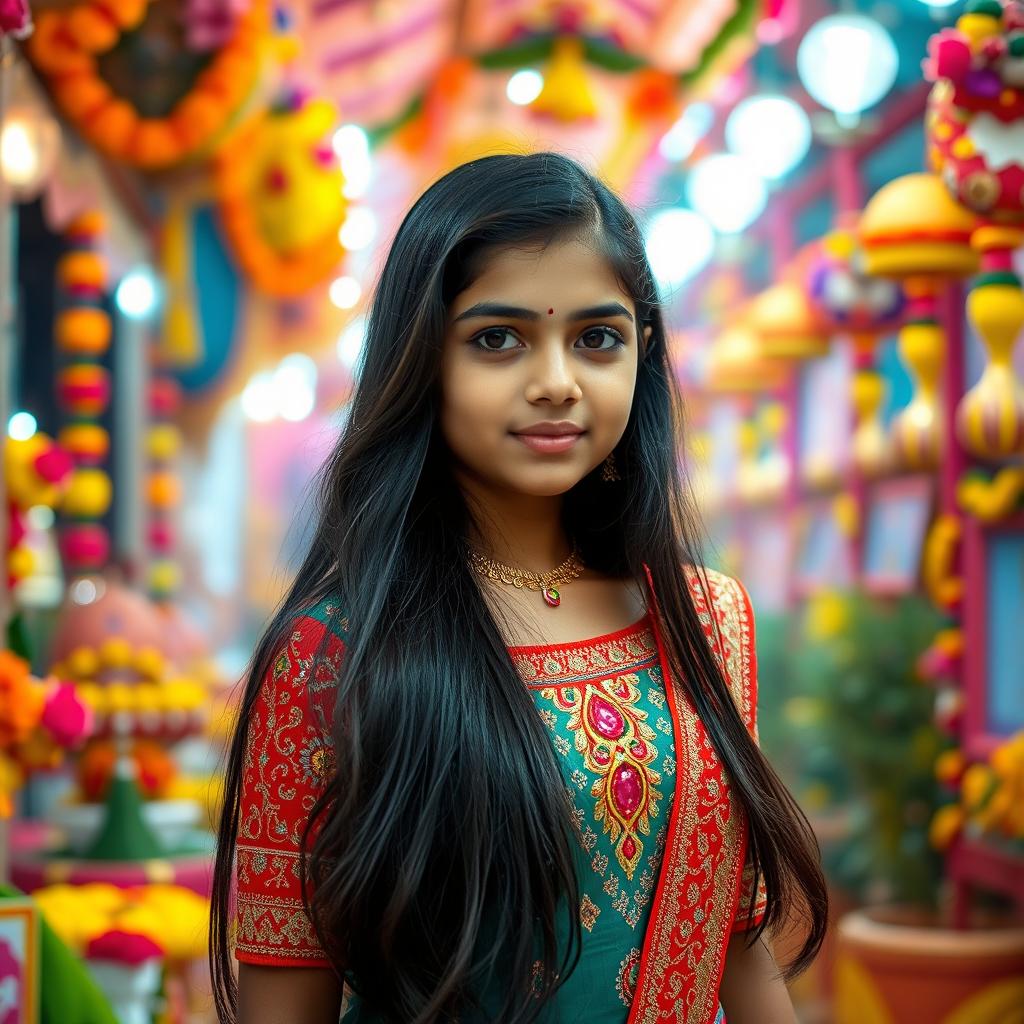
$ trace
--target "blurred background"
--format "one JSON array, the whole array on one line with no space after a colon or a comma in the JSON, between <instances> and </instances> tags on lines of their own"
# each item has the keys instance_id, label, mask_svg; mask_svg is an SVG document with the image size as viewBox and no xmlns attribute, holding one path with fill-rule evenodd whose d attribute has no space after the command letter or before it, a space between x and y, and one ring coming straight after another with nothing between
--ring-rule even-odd
<instances>
[{"instance_id":1,"label":"blurred background","mask_svg":"<svg viewBox=\"0 0 1024 1024\"><path fill-rule=\"evenodd\" d=\"M802 1021L844 1024L1021 1024L1024 1020L1024 351L1024 4L1011 0L292 0L38 0L0 0L0 421L5 431L0 530L6 562L0 604L0 880L0 1021L193 1024L211 1021L204 939L219 766L234 685L304 549L308 484L341 425L357 370L368 300L395 227L418 193L455 164L484 153L559 149L599 172L637 210L662 293L689 421L679 449L709 526L707 562L745 580L758 612L761 741L817 830L832 889L835 921L824 954L792 990Z\"/></svg>"}]
</instances>

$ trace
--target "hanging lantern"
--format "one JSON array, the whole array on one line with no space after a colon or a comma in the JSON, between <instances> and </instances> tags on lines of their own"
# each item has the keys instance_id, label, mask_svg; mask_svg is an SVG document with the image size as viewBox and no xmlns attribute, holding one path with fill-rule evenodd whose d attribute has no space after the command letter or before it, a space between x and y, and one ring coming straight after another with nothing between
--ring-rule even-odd
<instances>
[{"instance_id":1,"label":"hanging lantern","mask_svg":"<svg viewBox=\"0 0 1024 1024\"><path fill-rule=\"evenodd\" d=\"M914 380L914 393L908 406L897 416L892 429L894 452L900 463L910 469L934 469L941 456L941 422L938 399L938 384L944 353L944 337L937 318L937 299L946 279L965 276L978 269L978 256L969 243L976 221L973 215L953 201L937 176L929 174L910 174L890 182L873 197L864 210L859 227L867 273L902 280L908 301L904 325L900 332L900 353Z\"/></svg>"},{"instance_id":2,"label":"hanging lantern","mask_svg":"<svg viewBox=\"0 0 1024 1024\"><path fill-rule=\"evenodd\" d=\"M761 348L758 336L746 323L738 323L724 330L712 343L707 365L706 386L711 393L726 395L752 396L781 388L785 379L785 372L779 364L767 358Z\"/></svg>"},{"instance_id":3,"label":"hanging lantern","mask_svg":"<svg viewBox=\"0 0 1024 1024\"><path fill-rule=\"evenodd\" d=\"M772 359L789 362L805 361L826 355L829 347L829 337L824 325L811 305L803 288L796 281L788 280L771 286L754 299L750 308L748 322L759 338L764 355Z\"/></svg>"}]
</instances>

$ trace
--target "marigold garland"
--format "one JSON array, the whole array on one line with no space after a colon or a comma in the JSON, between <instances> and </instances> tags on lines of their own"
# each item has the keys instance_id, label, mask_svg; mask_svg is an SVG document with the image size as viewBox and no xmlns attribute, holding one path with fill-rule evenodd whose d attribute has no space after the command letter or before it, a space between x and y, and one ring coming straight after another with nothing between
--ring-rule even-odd
<instances>
[{"instance_id":1,"label":"marigold garland","mask_svg":"<svg viewBox=\"0 0 1024 1024\"><path fill-rule=\"evenodd\" d=\"M145 18L149 0L89 0L68 9L42 11L26 51L34 65L43 74L62 113L72 121L85 138L110 157L151 171L183 162L207 149L222 133L256 82L270 23L268 0L255 0L247 12L240 17L230 41L214 55L209 65L198 75L191 89L165 118L142 117L128 99L115 94L99 72L97 57L111 49L125 32L136 29Z\"/></svg>"}]
</instances>

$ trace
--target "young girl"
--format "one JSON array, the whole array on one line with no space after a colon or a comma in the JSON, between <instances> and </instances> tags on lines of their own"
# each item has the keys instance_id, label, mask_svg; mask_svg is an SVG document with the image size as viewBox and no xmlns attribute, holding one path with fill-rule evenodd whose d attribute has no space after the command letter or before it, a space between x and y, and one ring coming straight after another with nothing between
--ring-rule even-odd
<instances>
[{"instance_id":1,"label":"young girl","mask_svg":"<svg viewBox=\"0 0 1024 1024\"><path fill-rule=\"evenodd\" d=\"M696 566L687 497L679 475L677 398L656 290L636 223L619 198L569 158L544 154L486 157L456 168L422 195L397 232L373 301L357 390L337 448L325 466L311 551L256 652L229 758L216 873L212 955L221 1019L264 1024L400 1024L457 1021L713 1024L788 1024L796 1019L764 933L802 916L807 936L786 977L812 961L825 931L826 897L815 844L803 817L756 745L756 663L750 602L739 582Z\"/></svg>"}]
</instances>

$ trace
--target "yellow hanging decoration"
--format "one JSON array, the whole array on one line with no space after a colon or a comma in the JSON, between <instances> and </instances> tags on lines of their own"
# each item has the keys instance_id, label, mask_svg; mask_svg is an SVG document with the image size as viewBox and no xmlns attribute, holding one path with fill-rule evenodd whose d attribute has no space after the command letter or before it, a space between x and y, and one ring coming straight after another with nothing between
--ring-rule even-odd
<instances>
[{"instance_id":1,"label":"yellow hanging decoration","mask_svg":"<svg viewBox=\"0 0 1024 1024\"><path fill-rule=\"evenodd\" d=\"M944 332L937 323L907 324L901 331L899 338L899 351L914 380L915 390L910 403L898 416L893 425L893 442L903 464L912 469L924 469L937 467L941 451L941 426L938 390L945 348Z\"/></svg>"},{"instance_id":2,"label":"yellow hanging decoration","mask_svg":"<svg viewBox=\"0 0 1024 1024\"><path fill-rule=\"evenodd\" d=\"M863 475L870 478L883 475L889 467L892 455L890 442L881 417L881 408L886 395L886 384L881 374L873 369L860 369L855 373L851 386L851 397L856 416L856 425L852 439L852 456L855 465Z\"/></svg>"},{"instance_id":3,"label":"yellow hanging decoration","mask_svg":"<svg viewBox=\"0 0 1024 1024\"><path fill-rule=\"evenodd\" d=\"M192 282L190 251L189 211L184 201L175 198L171 203L164 223L161 244L161 260L166 289L166 295L161 350L161 355L166 366L185 367L195 365L202 356L201 328L197 317Z\"/></svg>"},{"instance_id":4,"label":"yellow hanging decoration","mask_svg":"<svg viewBox=\"0 0 1024 1024\"><path fill-rule=\"evenodd\" d=\"M551 59L544 72L544 84L540 93L530 106L533 111L566 122L595 117L597 112L597 104L584 65L584 48L582 39L572 36L562 36L555 41Z\"/></svg>"},{"instance_id":5,"label":"yellow hanging decoration","mask_svg":"<svg viewBox=\"0 0 1024 1024\"><path fill-rule=\"evenodd\" d=\"M1024 242L1024 230L1006 227L987 226L977 229L972 240L975 248L982 252L983 271L967 299L967 314L988 352L989 360L980 380L962 399L957 410L957 428L961 443L974 455L983 459L1001 459L1024 451L1024 390L1014 371L1013 350L1024 323L1024 296L1019 278L1012 269L1011 252Z\"/></svg>"}]
</instances>

